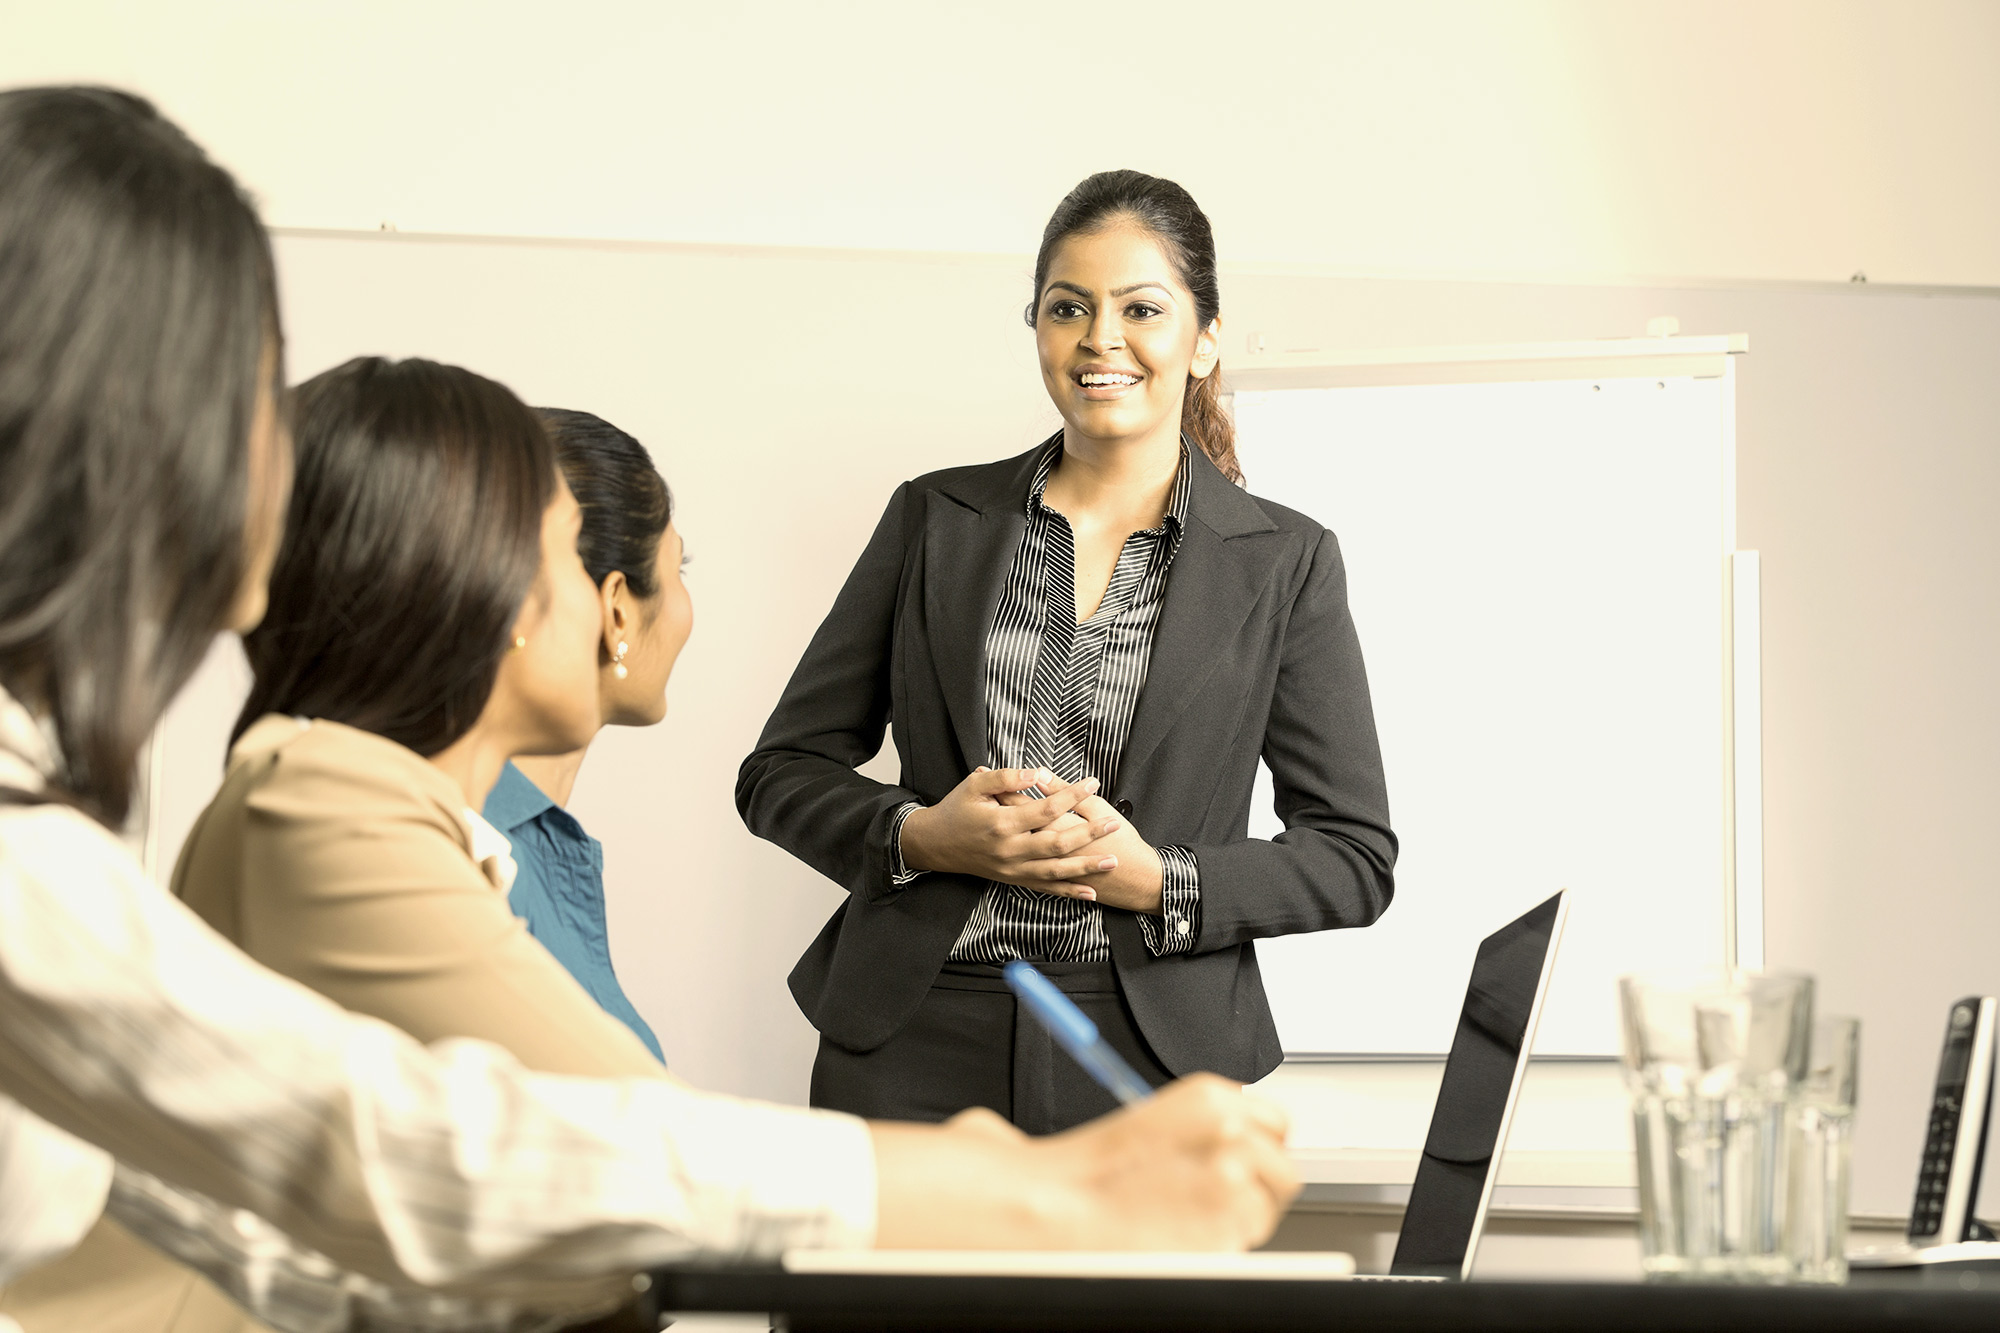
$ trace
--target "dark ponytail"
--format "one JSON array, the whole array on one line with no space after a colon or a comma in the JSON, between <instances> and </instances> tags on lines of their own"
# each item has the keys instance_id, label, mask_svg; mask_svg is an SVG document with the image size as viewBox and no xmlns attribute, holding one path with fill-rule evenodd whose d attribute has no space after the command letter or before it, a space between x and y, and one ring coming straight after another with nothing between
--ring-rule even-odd
<instances>
[{"instance_id":1,"label":"dark ponytail","mask_svg":"<svg viewBox=\"0 0 2000 1333\"><path fill-rule=\"evenodd\" d=\"M672 494L644 447L632 436L591 413L557 408L541 408L536 409L552 437L559 466L582 511L578 551L594 583L600 587L613 570L622 572L634 595L643 601L656 596L660 587L657 563L659 543L673 516Z\"/></svg>"},{"instance_id":2,"label":"dark ponytail","mask_svg":"<svg viewBox=\"0 0 2000 1333\"><path fill-rule=\"evenodd\" d=\"M1033 326L1052 253L1061 241L1129 219L1160 240L1182 283L1194 297L1197 325L1205 330L1219 314L1220 301L1214 242L1209 221L1187 191L1174 182L1132 170L1100 172L1085 179L1060 202L1044 230L1035 266L1035 296L1026 309L1027 322ZM1233 484L1244 480L1236 455L1233 424L1220 405L1219 365L1206 378L1190 375L1185 389L1182 429Z\"/></svg>"}]
</instances>

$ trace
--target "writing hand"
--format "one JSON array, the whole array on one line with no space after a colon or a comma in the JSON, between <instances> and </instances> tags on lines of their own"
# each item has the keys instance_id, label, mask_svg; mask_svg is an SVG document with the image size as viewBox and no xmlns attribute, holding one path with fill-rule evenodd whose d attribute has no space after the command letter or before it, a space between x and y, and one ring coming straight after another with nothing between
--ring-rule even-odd
<instances>
[{"instance_id":1,"label":"writing hand","mask_svg":"<svg viewBox=\"0 0 2000 1333\"><path fill-rule=\"evenodd\" d=\"M988 1111L967 1111L941 1126L873 1123L878 1183L878 1244L890 1248L1242 1250L1266 1240L1299 1190L1298 1172L1283 1151L1288 1121L1282 1109L1214 1075L1198 1074L1174 1082L1149 1099L1065 1133L1030 1139Z\"/></svg>"},{"instance_id":2,"label":"writing hand","mask_svg":"<svg viewBox=\"0 0 2000 1333\"><path fill-rule=\"evenodd\" d=\"M1105 1214L1093 1246L1108 1249L1239 1249L1265 1239L1300 1189L1297 1170L1284 1150L1290 1120L1282 1108L1213 1074L1197 1074L1173 1082L1149 1099L1043 1143L1077 1153L1075 1170Z\"/></svg>"}]
</instances>

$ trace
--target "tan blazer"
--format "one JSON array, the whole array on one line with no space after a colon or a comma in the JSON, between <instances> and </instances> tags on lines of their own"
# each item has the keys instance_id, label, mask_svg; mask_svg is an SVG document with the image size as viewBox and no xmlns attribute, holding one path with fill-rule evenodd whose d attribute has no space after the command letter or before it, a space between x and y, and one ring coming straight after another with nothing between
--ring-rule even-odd
<instances>
[{"instance_id":1,"label":"tan blazer","mask_svg":"<svg viewBox=\"0 0 2000 1333\"><path fill-rule=\"evenodd\" d=\"M211 925L259 961L352 1009L393 1023L426 1043L450 1037L479 1037L506 1048L533 1070L584 1075L665 1076L665 1070L628 1028L605 1013L510 912L505 893L512 866L502 855L475 861L473 828L462 792L449 777L404 746L342 724L269 715L256 723L233 749L223 785L190 834L175 869L172 889ZM206 1281L103 1221L70 1256L0 1291L0 1312L16 1318L25 1333L263 1333Z\"/></svg>"},{"instance_id":2,"label":"tan blazer","mask_svg":"<svg viewBox=\"0 0 2000 1333\"><path fill-rule=\"evenodd\" d=\"M349 1008L394 1023L425 1043L449 1037L478 1037L500 1044L536 1071L590 1075L662 1075L663 1069L631 1031L603 1011L508 910L500 864L476 862L465 796L448 776L402 745L338 723L269 716L256 723L234 748L223 785L188 837L173 875L173 892L256 960Z\"/></svg>"}]
</instances>

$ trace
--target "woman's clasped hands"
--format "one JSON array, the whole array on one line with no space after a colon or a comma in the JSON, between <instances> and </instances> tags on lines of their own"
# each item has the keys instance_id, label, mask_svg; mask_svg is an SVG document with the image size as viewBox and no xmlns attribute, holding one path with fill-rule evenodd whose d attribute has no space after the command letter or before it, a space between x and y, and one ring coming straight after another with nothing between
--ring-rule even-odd
<instances>
[{"instance_id":1,"label":"woman's clasped hands","mask_svg":"<svg viewBox=\"0 0 2000 1333\"><path fill-rule=\"evenodd\" d=\"M1159 911L1162 866L1158 855L1129 821L1098 795L1099 783L1094 776L1069 784L1047 769L992 769L980 766L935 805L912 811L903 825L901 851L907 870L961 873L1046 893L1142 912ZM1028 794L1029 788L1045 793L1038 798Z\"/></svg>"}]
</instances>

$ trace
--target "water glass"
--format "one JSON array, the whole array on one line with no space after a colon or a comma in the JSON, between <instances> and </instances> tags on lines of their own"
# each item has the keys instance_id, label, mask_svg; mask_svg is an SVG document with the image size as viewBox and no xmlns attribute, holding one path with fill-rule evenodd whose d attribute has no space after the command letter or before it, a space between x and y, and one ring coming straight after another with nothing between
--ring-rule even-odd
<instances>
[{"instance_id":1,"label":"water glass","mask_svg":"<svg viewBox=\"0 0 2000 1333\"><path fill-rule=\"evenodd\" d=\"M1860 1026L1857 1018L1827 1017L1814 1022L1807 1071L1795 1106L1790 1165L1790 1197L1787 1222L1795 1278L1802 1282L1839 1284L1847 1281L1846 1249L1853 1117L1856 1098Z\"/></svg>"},{"instance_id":2,"label":"water glass","mask_svg":"<svg viewBox=\"0 0 2000 1333\"><path fill-rule=\"evenodd\" d=\"M1814 987L1807 975L1730 972L1679 978L1629 977L1620 979L1624 1074L1632 1100L1640 1202L1642 1266L1652 1280L1780 1282L1792 1280L1796 1269L1786 1228L1794 1112L1809 1065Z\"/></svg>"}]
</instances>

